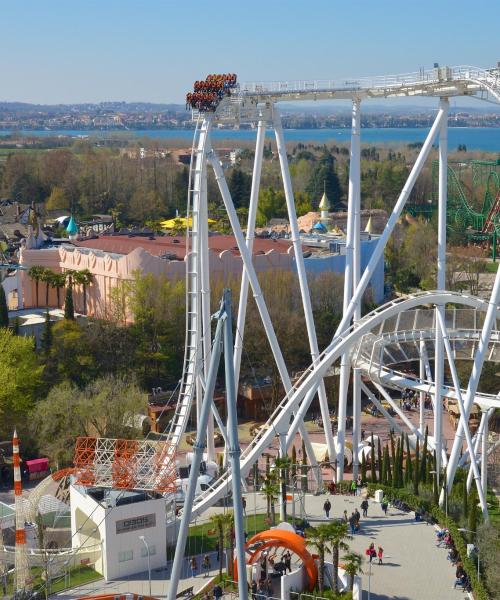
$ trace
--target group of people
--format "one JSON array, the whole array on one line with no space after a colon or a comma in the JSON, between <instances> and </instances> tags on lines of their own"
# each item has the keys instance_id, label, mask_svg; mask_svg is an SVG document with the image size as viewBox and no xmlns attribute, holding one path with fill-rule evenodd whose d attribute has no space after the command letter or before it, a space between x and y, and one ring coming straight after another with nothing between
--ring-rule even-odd
<instances>
[{"instance_id":1,"label":"group of people","mask_svg":"<svg viewBox=\"0 0 500 600\"><path fill-rule=\"evenodd\" d=\"M403 390L399 403L401 408L410 411L419 407L419 394L414 390ZM430 395L426 393L424 399L424 408L429 410L432 406L432 404Z\"/></svg>"},{"instance_id":2,"label":"group of people","mask_svg":"<svg viewBox=\"0 0 500 600\"><path fill-rule=\"evenodd\" d=\"M383 560L382 562L383 556L384 551L382 547L383 546L378 546L378 549L375 548L375 544L371 543L369 547L366 549L365 553L368 558L370 563L372 563L374 559L378 557L378 564L381 565L383 564Z\"/></svg>"},{"instance_id":3,"label":"group of people","mask_svg":"<svg viewBox=\"0 0 500 600\"><path fill-rule=\"evenodd\" d=\"M470 591L471 587L470 580L466 573L459 553L456 548L449 530L445 529L442 529L437 532L437 546L442 547L443 546L448 549L448 559L456 567L455 576L455 580L454 587L460 586L465 591Z\"/></svg>"},{"instance_id":4,"label":"group of people","mask_svg":"<svg viewBox=\"0 0 500 600\"><path fill-rule=\"evenodd\" d=\"M208 76L205 80L196 81L194 84L194 92L186 94L186 109L196 109L204 111L214 111L222 98L227 95L231 95L231 90L236 86L237 78L236 74L223 74L219 75L213 74Z\"/></svg>"}]
</instances>

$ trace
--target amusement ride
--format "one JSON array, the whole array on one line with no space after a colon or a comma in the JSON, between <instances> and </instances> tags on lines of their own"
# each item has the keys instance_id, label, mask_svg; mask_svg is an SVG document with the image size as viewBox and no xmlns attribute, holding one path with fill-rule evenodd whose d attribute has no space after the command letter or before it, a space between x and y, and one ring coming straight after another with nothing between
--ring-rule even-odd
<instances>
[{"instance_id":1,"label":"amusement ride","mask_svg":"<svg viewBox=\"0 0 500 600\"><path fill-rule=\"evenodd\" d=\"M438 67L402 75L356 79L239 83L235 75L211 75L198 83L186 99L196 124L192 148L187 209L186 304L186 339L184 365L175 410L162 443L86 439L78 440L74 477L82 485L158 491L168 496L175 490L177 449L194 409L198 431L189 483L184 502L174 564L168 588L168 600L176 598L188 524L233 491L238 567L244 562L245 552L240 510L241 487L255 463L278 437L280 455L286 456L298 432L316 477L322 476L303 420L312 402L318 402L323 424L331 423L324 378L335 363L340 362L336 436L330 427L323 428L330 462L336 465L336 481L344 479L348 406L352 406L352 472L355 479L360 469L361 431L361 396L363 392L396 431L407 432L412 447L424 439L424 399L431 396L433 427L428 441L430 451L436 451L436 478L443 495L451 490L458 466L469 468L468 486L475 485L484 519L489 520L486 496L488 454L495 449L488 446L488 422L495 408L500 408L500 396L477 391L484 361L500 362L499 313L500 269L496 275L489 300L446 290L446 245L451 187L458 223L476 219L477 230L492 236L499 226L500 202L498 180L489 182L491 192L481 214L473 213L449 175L448 152L448 119L450 98L468 96L500 104L500 66L487 70L470 66ZM342 319L327 348L319 352L280 111L280 102L349 100L352 104L345 270ZM370 99L435 97L438 105L434 121L365 269L361 271L360 210L361 108ZM268 129L274 131L287 209L291 242L307 330L311 364L293 384L284 359L252 259L265 136ZM439 158L436 165L438 228L437 257L437 285L434 291L414 293L388 302L366 315L361 314L361 299L408 201L414 185L436 141ZM285 392L283 399L240 456L237 438L235 404L241 364L249 292L253 295ZM207 169L212 168L243 265L236 318L236 334L234 342L226 324L231 322L228 297L224 298L216 317L217 330L213 338L210 299L210 262L207 195ZM219 125L252 126L257 132L247 227L241 227L220 159L212 143L211 131ZM222 435L229 458L227 468L198 494L193 493L200 460L215 461L214 431L216 423ZM228 423L224 421L213 401L216 368L224 346ZM416 390L420 402L419 423L414 425L391 396L390 390ZM444 400L454 399L461 414L451 449L445 448L443 437ZM470 380L460 381L456 360L472 360ZM474 405L480 409L480 423L473 436L468 420ZM240 587L240 598L247 598L246 583ZM93 551L83 546L72 549L74 553ZM445 381L445 364L453 381ZM417 373L410 371L413 364L420 365ZM352 375L351 402L347 399ZM246 573L237 568L240 582ZM23 587L21 574L17 587Z\"/></svg>"}]
</instances>

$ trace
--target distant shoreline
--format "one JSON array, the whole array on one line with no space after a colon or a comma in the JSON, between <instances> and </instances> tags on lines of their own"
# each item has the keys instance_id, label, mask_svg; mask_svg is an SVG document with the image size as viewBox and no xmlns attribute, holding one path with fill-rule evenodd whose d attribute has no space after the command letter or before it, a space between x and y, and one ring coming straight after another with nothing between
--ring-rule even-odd
<instances>
[{"instance_id":1,"label":"distant shoreline","mask_svg":"<svg viewBox=\"0 0 500 600\"><path fill-rule=\"evenodd\" d=\"M181 140L190 146L193 135L193 129L171 129L125 130L121 129L89 130L56 129L52 130L0 130L0 139L9 135L24 137L58 137L110 139L132 139L148 138L166 141ZM448 134L450 151L455 151L459 144L466 146L467 150L471 150L500 153L500 127L450 127ZM430 128L383 127L375 128L363 127L361 131L361 144L396 145L424 142ZM349 144L350 140L350 128L320 129L285 129L285 141L291 143ZM256 137L256 129L220 129L214 128L212 132L213 139L233 142L254 142ZM274 139L273 131L267 130L267 139Z\"/></svg>"}]
</instances>

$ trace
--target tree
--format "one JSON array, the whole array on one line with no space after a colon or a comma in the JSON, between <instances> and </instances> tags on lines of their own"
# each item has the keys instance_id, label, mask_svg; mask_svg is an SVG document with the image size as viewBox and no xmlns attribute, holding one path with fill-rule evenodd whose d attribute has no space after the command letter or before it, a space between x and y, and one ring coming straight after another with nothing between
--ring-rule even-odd
<instances>
[{"instance_id":1,"label":"tree","mask_svg":"<svg viewBox=\"0 0 500 600\"><path fill-rule=\"evenodd\" d=\"M419 493L420 469L419 459L420 461L419 452L419 439L417 436L416 442L415 455L415 459L413 473L413 493L418 496Z\"/></svg>"},{"instance_id":2,"label":"tree","mask_svg":"<svg viewBox=\"0 0 500 600\"><path fill-rule=\"evenodd\" d=\"M50 315L47 309L45 316L44 328L42 332L41 339L41 347L44 354L46 357L50 352L52 345L53 338L52 333L52 323L50 319Z\"/></svg>"},{"instance_id":3,"label":"tree","mask_svg":"<svg viewBox=\"0 0 500 600\"><path fill-rule=\"evenodd\" d=\"M75 319L74 311L73 294L73 287L71 281L66 288L66 293L64 309L64 315L65 319L71 320Z\"/></svg>"},{"instance_id":4,"label":"tree","mask_svg":"<svg viewBox=\"0 0 500 600\"><path fill-rule=\"evenodd\" d=\"M352 593L354 583L354 579L357 573L363 573L361 568L362 560L362 556L354 552L350 552L345 554L343 558L344 564L344 569L350 577L350 582L349 586Z\"/></svg>"},{"instance_id":5,"label":"tree","mask_svg":"<svg viewBox=\"0 0 500 600\"><path fill-rule=\"evenodd\" d=\"M325 192L332 206L335 207L341 201L342 191L339 179L335 169L335 158L330 152L326 151L320 158L318 162L314 167L311 174L305 190L311 199L313 207L318 207L323 192Z\"/></svg>"},{"instance_id":6,"label":"tree","mask_svg":"<svg viewBox=\"0 0 500 600\"><path fill-rule=\"evenodd\" d=\"M230 511L224 514L224 527L226 547L227 572L231 580L233 579L233 568L234 566L233 551L235 543L234 524L234 513Z\"/></svg>"},{"instance_id":7,"label":"tree","mask_svg":"<svg viewBox=\"0 0 500 600\"><path fill-rule=\"evenodd\" d=\"M287 493L286 488L289 475L289 471L291 466L291 459L287 456L275 458L275 466L279 473L279 477L281 490L281 502L283 503L284 515L284 521L288 520L287 519L286 504L286 497Z\"/></svg>"},{"instance_id":8,"label":"tree","mask_svg":"<svg viewBox=\"0 0 500 600\"><path fill-rule=\"evenodd\" d=\"M476 532L477 527L479 519L478 518L478 500L477 495L475 490L473 488L470 495L470 505L468 519L468 529L472 532ZM471 544L473 541L473 536L474 535L470 534L470 538Z\"/></svg>"},{"instance_id":9,"label":"tree","mask_svg":"<svg viewBox=\"0 0 500 600\"><path fill-rule=\"evenodd\" d=\"M291 467L291 476L293 480L292 484L295 486L295 481L297 473L297 453L295 445L292 446Z\"/></svg>"},{"instance_id":10,"label":"tree","mask_svg":"<svg viewBox=\"0 0 500 600\"><path fill-rule=\"evenodd\" d=\"M41 281L46 284L45 293L45 306L48 307L49 305L49 290L52 285L54 280L55 272L48 268L44 268L41 277Z\"/></svg>"},{"instance_id":11,"label":"tree","mask_svg":"<svg viewBox=\"0 0 500 600\"><path fill-rule=\"evenodd\" d=\"M264 226L271 218L283 218L287 216L285 193L281 190L276 191L271 187L260 190L256 222L258 226Z\"/></svg>"},{"instance_id":12,"label":"tree","mask_svg":"<svg viewBox=\"0 0 500 600\"><path fill-rule=\"evenodd\" d=\"M57 299L57 307L60 308L60 290L65 287L66 283L66 277L64 273L54 273L52 279L52 286L56 289Z\"/></svg>"},{"instance_id":13,"label":"tree","mask_svg":"<svg viewBox=\"0 0 500 600\"><path fill-rule=\"evenodd\" d=\"M391 472L389 452L387 446L384 446L383 457L383 468L382 466L383 477L382 481L383 485L389 485L392 478Z\"/></svg>"},{"instance_id":14,"label":"tree","mask_svg":"<svg viewBox=\"0 0 500 600\"><path fill-rule=\"evenodd\" d=\"M377 450L378 460L379 478L379 482L383 484L384 483L383 472L383 456L381 442L380 437L378 437Z\"/></svg>"},{"instance_id":15,"label":"tree","mask_svg":"<svg viewBox=\"0 0 500 600\"><path fill-rule=\"evenodd\" d=\"M275 502L279 495L279 488L272 473L266 476L264 483L261 489L262 493L265 495L268 509L267 515L270 520L272 526L275 526L276 522L275 507Z\"/></svg>"},{"instance_id":16,"label":"tree","mask_svg":"<svg viewBox=\"0 0 500 600\"><path fill-rule=\"evenodd\" d=\"M248 207L249 205L252 181L252 177L239 168L233 168L228 179L228 185L235 208Z\"/></svg>"},{"instance_id":17,"label":"tree","mask_svg":"<svg viewBox=\"0 0 500 600\"><path fill-rule=\"evenodd\" d=\"M338 594L338 576L339 554L340 549L347 550L349 546L343 541L346 539L350 539L348 532L348 527L347 523L341 522L333 522L328 525L329 541L331 545L332 551L333 575L333 590L334 594Z\"/></svg>"},{"instance_id":18,"label":"tree","mask_svg":"<svg viewBox=\"0 0 500 600\"><path fill-rule=\"evenodd\" d=\"M39 282L43 279L45 268L38 265L34 265L28 269L28 274L29 276L35 283L36 306L39 307Z\"/></svg>"},{"instance_id":19,"label":"tree","mask_svg":"<svg viewBox=\"0 0 500 600\"><path fill-rule=\"evenodd\" d=\"M469 511L468 508L468 496L467 483L467 479L466 476L463 480L462 485L462 510L464 519L467 519Z\"/></svg>"},{"instance_id":20,"label":"tree","mask_svg":"<svg viewBox=\"0 0 500 600\"><path fill-rule=\"evenodd\" d=\"M27 416L33 406L40 387L42 368L39 364L35 353L32 338L13 335L12 331L7 328L0 328L0 355L2 359L0 363L0 439L9 439L15 426L22 431L28 429Z\"/></svg>"},{"instance_id":21,"label":"tree","mask_svg":"<svg viewBox=\"0 0 500 600\"><path fill-rule=\"evenodd\" d=\"M305 532L307 545L312 547L317 551L319 559L318 580L318 587L320 595L324 589L325 554L330 551L327 545L331 540L330 524L325 524L314 527L307 528Z\"/></svg>"},{"instance_id":22,"label":"tree","mask_svg":"<svg viewBox=\"0 0 500 600\"><path fill-rule=\"evenodd\" d=\"M429 483L427 476L428 451L428 426L426 426L423 447L422 451L421 468L420 478L423 483Z\"/></svg>"},{"instance_id":23,"label":"tree","mask_svg":"<svg viewBox=\"0 0 500 600\"><path fill-rule=\"evenodd\" d=\"M47 199L45 207L46 207L46 210L70 210L70 203L66 196L64 191L61 187L55 186L52 190L50 195Z\"/></svg>"},{"instance_id":24,"label":"tree","mask_svg":"<svg viewBox=\"0 0 500 600\"><path fill-rule=\"evenodd\" d=\"M412 466L410 447L408 433L405 437L406 443L406 456L405 473L404 480L406 486L412 481L412 470L413 464Z\"/></svg>"},{"instance_id":25,"label":"tree","mask_svg":"<svg viewBox=\"0 0 500 600\"><path fill-rule=\"evenodd\" d=\"M146 396L132 379L110 376L105 376L91 382L82 389L67 381L52 388L47 397L37 404L34 414L34 423L41 451L48 456L60 469L72 464L76 437L80 436L128 439L134 439L142 435L142 430L134 426L136 414L146 414L147 405Z\"/></svg>"},{"instance_id":26,"label":"tree","mask_svg":"<svg viewBox=\"0 0 500 600\"><path fill-rule=\"evenodd\" d=\"M0 281L0 327L9 327L9 318L7 302L5 292L3 286Z\"/></svg>"},{"instance_id":27,"label":"tree","mask_svg":"<svg viewBox=\"0 0 500 600\"><path fill-rule=\"evenodd\" d=\"M371 437L371 441L370 448L371 446L370 461L371 479L371 483L376 483L377 481L377 476L375 466L375 450L374 437L372 432Z\"/></svg>"},{"instance_id":28,"label":"tree","mask_svg":"<svg viewBox=\"0 0 500 600\"><path fill-rule=\"evenodd\" d=\"M226 519L226 515L223 513L218 513L210 516L209 521L214 525L216 533L218 539L219 557L220 557L219 564L219 578L222 579L223 564L222 555L223 557L224 540L224 536Z\"/></svg>"}]
</instances>

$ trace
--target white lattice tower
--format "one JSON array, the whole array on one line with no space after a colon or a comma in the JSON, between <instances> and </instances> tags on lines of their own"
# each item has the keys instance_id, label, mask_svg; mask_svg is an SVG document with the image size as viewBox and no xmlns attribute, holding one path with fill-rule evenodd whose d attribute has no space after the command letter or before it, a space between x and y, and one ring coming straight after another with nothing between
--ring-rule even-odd
<instances>
[{"instance_id":1,"label":"white lattice tower","mask_svg":"<svg viewBox=\"0 0 500 600\"><path fill-rule=\"evenodd\" d=\"M15 584L16 590L28 589L31 585L31 581L26 542L25 520L22 493L22 487L20 466L19 445L16 429L13 436L13 455L14 477L15 509L15 519L16 523L15 540Z\"/></svg>"}]
</instances>

